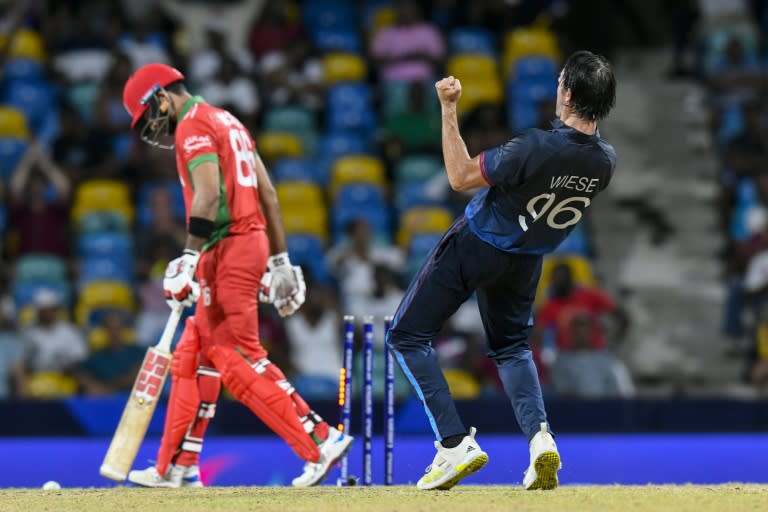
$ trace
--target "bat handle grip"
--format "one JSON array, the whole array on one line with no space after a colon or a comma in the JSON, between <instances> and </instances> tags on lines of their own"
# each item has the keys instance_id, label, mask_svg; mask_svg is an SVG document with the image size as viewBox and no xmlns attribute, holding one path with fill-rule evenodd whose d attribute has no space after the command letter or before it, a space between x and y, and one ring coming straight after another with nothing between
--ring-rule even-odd
<instances>
[{"instance_id":1,"label":"bat handle grip","mask_svg":"<svg viewBox=\"0 0 768 512\"><path fill-rule=\"evenodd\" d=\"M163 331L160 339L156 346L158 350L169 353L172 340L181 317L184 307L185 306L178 306L172 310Z\"/></svg>"}]
</instances>

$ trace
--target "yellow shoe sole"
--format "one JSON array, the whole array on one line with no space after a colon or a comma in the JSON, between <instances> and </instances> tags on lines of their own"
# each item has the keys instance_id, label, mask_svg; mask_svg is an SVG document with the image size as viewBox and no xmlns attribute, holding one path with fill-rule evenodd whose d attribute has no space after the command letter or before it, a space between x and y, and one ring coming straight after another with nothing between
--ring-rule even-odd
<instances>
[{"instance_id":1,"label":"yellow shoe sole","mask_svg":"<svg viewBox=\"0 0 768 512\"><path fill-rule=\"evenodd\" d=\"M534 464L537 477L528 490L551 490L556 488L559 484L557 474L561 464L558 452L543 452L536 460Z\"/></svg>"},{"instance_id":2,"label":"yellow shoe sole","mask_svg":"<svg viewBox=\"0 0 768 512\"><path fill-rule=\"evenodd\" d=\"M466 477L482 469L487 463L489 459L488 454L482 454L466 464L457 466L457 474L452 478L436 488L438 490L449 490Z\"/></svg>"}]
</instances>

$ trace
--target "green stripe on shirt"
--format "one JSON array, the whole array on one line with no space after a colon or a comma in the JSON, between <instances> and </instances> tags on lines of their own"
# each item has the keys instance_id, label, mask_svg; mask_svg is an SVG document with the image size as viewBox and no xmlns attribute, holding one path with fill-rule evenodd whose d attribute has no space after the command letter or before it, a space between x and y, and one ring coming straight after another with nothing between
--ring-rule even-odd
<instances>
[{"instance_id":1,"label":"green stripe on shirt","mask_svg":"<svg viewBox=\"0 0 768 512\"><path fill-rule=\"evenodd\" d=\"M198 156L194 158L189 161L187 167L189 171L193 170L198 166L204 163L208 162L212 162L218 164L219 161L216 153L207 153Z\"/></svg>"}]
</instances>

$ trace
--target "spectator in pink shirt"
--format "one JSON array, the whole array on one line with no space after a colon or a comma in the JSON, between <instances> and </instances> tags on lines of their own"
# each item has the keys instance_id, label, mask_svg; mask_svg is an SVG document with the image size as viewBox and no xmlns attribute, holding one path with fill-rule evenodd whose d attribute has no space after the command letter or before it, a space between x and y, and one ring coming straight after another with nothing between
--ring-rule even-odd
<instances>
[{"instance_id":1,"label":"spectator in pink shirt","mask_svg":"<svg viewBox=\"0 0 768 512\"><path fill-rule=\"evenodd\" d=\"M378 32L373 41L372 53L380 70L380 77L384 82L401 81L420 81L433 80L440 70L445 53L445 47L439 30L431 23L423 21L418 3L411 0L401 0L397 5L397 22L393 25L385 28Z\"/></svg>"}]
</instances>

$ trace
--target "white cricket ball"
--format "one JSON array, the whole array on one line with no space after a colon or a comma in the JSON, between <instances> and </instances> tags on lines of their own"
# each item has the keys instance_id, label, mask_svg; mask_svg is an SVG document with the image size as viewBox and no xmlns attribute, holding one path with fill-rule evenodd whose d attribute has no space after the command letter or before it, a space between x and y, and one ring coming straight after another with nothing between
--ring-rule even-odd
<instances>
[{"instance_id":1,"label":"white cricket ball","mask_svg":"<svg viewBox=\"0 0 768 512\"><path fill-rule=\"evenodd\" d=\"M45 490L60 490L61 488L60 484L58 482L54 481L48 481L43 484L42 489Z\"/></svg>"}]
</instances>

